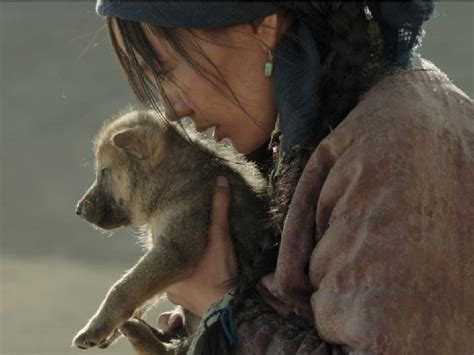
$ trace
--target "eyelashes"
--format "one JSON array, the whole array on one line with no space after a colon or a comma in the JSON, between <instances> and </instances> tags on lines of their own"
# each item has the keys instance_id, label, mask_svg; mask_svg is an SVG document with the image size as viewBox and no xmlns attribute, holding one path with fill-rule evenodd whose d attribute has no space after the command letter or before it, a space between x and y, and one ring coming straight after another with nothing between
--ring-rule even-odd
<instances>
[{"instance_id":1,"label":"eyelashes","mask_svg":"<svg viewBox=\"0 0 474 355\"><path fill-rule=\"evenodd\" d=\"M164 77L168 75L169 73L169 71L165 69L162 69L158 71L155 73L158 77L162 78L160 77Z\"/></svg>"},{"instance_id":2,"label":"eyelashes","mask_svg":"<svg viewBox=\"0 0 474 355\"><path fill-rule=\"evenodd\" d=\"M166 69L162 68L158 70L154 71L149 68L151 67L145 66L141 68L143 72L148 79L153 81L155 78L156 77L159 79L164 79L169 75L170 71Z\"/></svg>"}]
</instances>

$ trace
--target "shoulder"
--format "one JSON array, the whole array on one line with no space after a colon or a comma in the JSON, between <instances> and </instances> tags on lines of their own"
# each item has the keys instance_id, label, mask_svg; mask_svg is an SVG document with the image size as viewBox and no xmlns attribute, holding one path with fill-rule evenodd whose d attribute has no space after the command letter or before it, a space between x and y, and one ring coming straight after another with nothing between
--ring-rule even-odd
<instances>
[{"instance_id":1,"label":"shoulder","mask_svg":"<svg viewBox=\"0 0 474 355\"><path fill-rule=\"evenodd\" d=\"M321 143L319 148L328 150L336 157L340 155L350 147L358 147L362 149L393 149L394 145L398 147L403 141L409 141L427 144L431 141L436 141L440 138L451 141L465 140L470 142L472 148L474 137L474 101L453 84L445 74L429 61L423 60L421 69L400 72L385 78L372 87L360 100L356 106L348 115Z\"/></svg>"},{"instance_id":2,"label":"shoulder","mask_svg":"<svg viewBox=\"0 0 474 355\"><path fill-rule=\"evenodd\" d=\"M318 146L310 158L301 176L297 189L311 193L316 197L319 223L321 233L332 214L337 203L341 209L352 208L368 203L369 195L376 199L387 195L389 190L394 194L403 191L409 192L412 199L431 188L441 195L451 191L451 198L456 194L447 187L457 185L459 181L472 181L474 177L474 105L471 99L452 84L445 74L428 62L426 69L399 73L382 80L361 98L360 102L349 114ZM466 194L474 193L474 185L464 188Z\"/></svg>"}]
</instances>

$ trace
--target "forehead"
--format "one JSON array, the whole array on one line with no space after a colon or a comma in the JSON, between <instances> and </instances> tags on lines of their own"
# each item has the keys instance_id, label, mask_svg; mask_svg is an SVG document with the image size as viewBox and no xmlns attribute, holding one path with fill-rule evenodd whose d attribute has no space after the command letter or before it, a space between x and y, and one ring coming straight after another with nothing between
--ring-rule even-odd
<instances>
[{"instance_id":1,"label":"forehead","mask_svg":"<svg viewBox=\"0 0 474 355\"><path fill-rule=\"evenodd\" d=\"M95 157L97 162L101 162L106 160L110 160L113 156L114 154L114 150L110 141L110 134L99 134L99 136L95 139L94 143L94 147Z\"/></svg>"}]
</instances>

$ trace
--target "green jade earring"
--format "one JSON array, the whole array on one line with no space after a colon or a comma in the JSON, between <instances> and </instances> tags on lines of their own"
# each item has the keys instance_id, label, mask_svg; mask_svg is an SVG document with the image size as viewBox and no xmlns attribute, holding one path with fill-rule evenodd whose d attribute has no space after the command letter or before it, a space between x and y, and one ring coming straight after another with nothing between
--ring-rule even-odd
<instances>
[{"instance_id":1,"label":"green jade earring","mask_svg":"<svg viewBox=\"0 0 474 355\"><path fill-rule=\"evenodd\" d=\"M269 77L272 75L273 67L273 57L270 49L268 49L269 58L267 62L265 63L264 68L264 73L265 77Z\"/></svg>"}]
</instances>

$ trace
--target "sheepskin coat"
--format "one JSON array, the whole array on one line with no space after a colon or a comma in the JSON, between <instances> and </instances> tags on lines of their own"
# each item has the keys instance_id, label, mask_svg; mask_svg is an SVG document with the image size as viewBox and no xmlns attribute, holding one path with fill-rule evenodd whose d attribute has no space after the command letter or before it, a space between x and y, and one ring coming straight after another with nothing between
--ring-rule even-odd
<instances>
[{"instance_id":1,"label":"sheepskin coat","mask_svg":"<svg viewBox=\"0 0 474 355\"><path fill-rule=\"evenodd\" d=\"M239 324L237 354L430 354L472 355L474 351L474 102L429 61L423 61L422 69L400 72L385 78L369 90L341 124L320 143L309 160L296 188L285 223L276 271L261 283L261 292L275 310ZM286 318L289 313L305 319L315 327L301 328Z\"/></svg>"}]
</instances>

